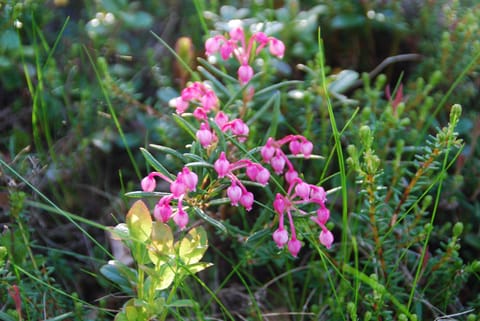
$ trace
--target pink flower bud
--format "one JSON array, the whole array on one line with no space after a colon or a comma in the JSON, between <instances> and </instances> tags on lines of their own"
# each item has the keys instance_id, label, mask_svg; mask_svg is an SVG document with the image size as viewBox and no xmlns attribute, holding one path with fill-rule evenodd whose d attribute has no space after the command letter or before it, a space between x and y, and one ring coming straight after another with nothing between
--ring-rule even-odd
<instances>
[{"instance_id":1,"label":"pink flower bud","mask_svg":"<svg viewBox=\"0 0 480 321\"><path fill-rule=\"evenodd\" d=\"M333 235L328 229L324 228L323 227L321 233L320 231L319 239L320 243L326 247L328 249L330 249L332 244L334 240L334 236Z\"/></svg>"},{"instance_id":2,"label":"pink flower bud","mask_svg":"<svg viewBox=\"0 0 480 321\"><path fill-rule=\"evenodd\" d=\"M270 161L270 163L276 174L278 175L282 173L285 166L286 161L284 156L282 155L278 155L277 153L277 155L273 157Z\"/></svg>"},{"instance_id":3,"label":"pink flower bud","mask_svg":"<svg viewBox=\"0 0 480 321\"><path fill-rule=\"evenodd\" d=\"M238 206L238 202L239 202L242 196L242 189L234 183L233 182L231 186L227 188L227 195L229 198L231 202L231 205L236 206Z\"/></svg>"},{"instance_id":4,"label":"pink flower bud","mask_svg":"<svg viewBox=\"0 0 480 321\"><path fill-rule=\"evenodd\" d=\"M173 219L176 225L182 230L185 228L188 223L189 219L188 214L184 211L182 207L179 207L177 214L173 216Z\"/></svg>"},{"instance_id":5,"label":"pink flower bud","mask_svg":"<svg viewBox=\"0 0 480 321\"><path fill-rule=\"evenodd\" d=\"M213 134L206 123L202 123L199 130L197 131L196 136L201 145L205 148L212 144L213 140L214 140L214 136Z\"/></svg>"},{"instance_id":6,"label":"pink flower bud","mask_svg":"<svg viewBox=\"0 0 480 321\"><path fill-rule=\"evenodd\" d=\"M251 181L256 181L256 178L260 170L259 165L255 163L250 163L252 164L247 165L246 172L247 175Z\"/></svg>"},{"instance_id":7,"label":"pink flower bud","mask_svg":"<svg viewBox=\"0 0 480 321\"><path fill-rule=\"evenodd\" d=\"M288 249L292 256L297 257L302 245L301 242L297 239L292 237L292 238L288 243Z\"/></svg>"},{"instance_id":8,"label":"pink flower bud","mask_svg":"<svg viewBox=\"0 0 480 321\"><path fill-rule=\"evenodd\" d=\"M181 175L182 174L181 178L182 182L186 187L188 190L192 191L196 191L196 186L198 182L198 176L187 167L183 167Z\"/></svg>"},{"instance_id":9,"label":"pink flower bud","mask_svg":"<svg viewBox=\"0 0 480 321\"><path fill-rule=\"evenodd\" d=\"M282 41L279 40L275 38L272 37L268 40L270 40L270 47L269 45L270 53L273 55L278 57L279 58L283 58L285 50L285 46Z\"/></svg>"},{"instance_id":10,"label":"pink flower bud","mask_svg":"<svg viewBox=\"0 0 480 321\"><path fill-rule=\"evenodd\" d=\"M274 201L273 202L273 207L276 212L281 215L283 215L285 208L285 201L283 196L279 193L277 193Z\"/></svg>"},{"instance_id":11,"label":"pink flower bud","mask_svg":"<svg viewBox=\"0 0 480 321\"><path fill-rule=\"evenodd\" d=\"M253 193L249 192L244 192L246 193L243 193L240 199L240 204L245 207L246 210L249 211L252 209L252 206L254 202L254 197Z\"/></svg>"},{"instance_id":12,"label":"pink flower bud","mask_svg":"<svg viewBox=\"0 0 480 321\"><path fill-rule=\"evenodd\" d=\"M253 68L249 65L241 65L238 70L238 78L241 84L243 85L249 82L252 77L253 77L254 73Z\"/></svg>"},{"instance_id":13,"label":"pink flower bud","mask_svg":"<svg viewBox=\"0 0 480 321\"><path fill-rule=\"evenodd\" d=\"M284 246L288 241L288 233L283 227L279 227L273 234L272 237L278 247L279 248L283 248Z\"/></svg>"},{"instance_id":14,"label":"pink flower bud","mask_svg":"<svg viewBox=\"0 0 480 321\"><path fill-rule=\"evenodd\" d=\"M156 186L156 182L154 176L150 174L151 175L149 175L145 177L141 180L141 184L142 190L146 192L153 192Z\"/></svg>"},{"instance_id":15,"label":"pink flower bud","mask_svg":"<svg viewBox=\"0 0 480 321\"><path fill-rule=\"evenodd\" d=\"M230 166L230 162L227 159L224 152L221 152L220 157L215 161L214 165L214 169L215 169L217 173L219 178L223 178L229 171Z\"/></svg>"},{"instance_id":16,"label":"pink flower bud","mask_svg":"<svg viewBox=\"0 0 480 321\"><path fill-rule=\"evenodd\" d=\"M309 158L311 155L313 149L313 145L310 141L306 141L301 144L301 153L306 157L304 158Z\"/></svg>"},{"instance_id":17,"label":"pink flower bud","mask_svg":"<svg viewBox=\"0 0 480 321\"><path fill-rule=\"evenodd\" d=\"M198 107L194 109L193 116L198 120L207 120L207 114L204 108L200 107Z\"/></svg>"},{"instance_id":18,"label":"pink flower bud","mask_svg":"<svg viewBox=\"0 0 480 321\"><path fill-rule=\"evenodd\" d=\"M296 195L297 195L304 200L308 200L310 195L310 185L302 181L295 186L295 191Z\"/></svg>"}]
</instances>

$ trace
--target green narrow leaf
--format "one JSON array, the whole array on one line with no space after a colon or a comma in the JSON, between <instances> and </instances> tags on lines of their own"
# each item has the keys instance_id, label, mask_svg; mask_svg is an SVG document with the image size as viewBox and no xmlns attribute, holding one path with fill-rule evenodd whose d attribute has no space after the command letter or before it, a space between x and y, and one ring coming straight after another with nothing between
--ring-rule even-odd
<instances>
[{"instance_id":1,"label":"green narrow leaf","mask_svg":"<svg viewBox=\"0 0 480 321\"><path fill-rule=\"evenodd\" d=\"M176 114L172 114L173 118L176 123L189 134L192 138L196 139L196 133L197 129L194 128L187 120L180 116Z\"/></svg>"},{"instance_id":2,"label":"green narrow leaf","mask_svg":"<svg viewBox=\"0 0 480 321\"><path fill-rule=\"evenodd\" d=\"M203 219L214 226L220 230L224 233L227 233L227 229L224 224L217 220L211 217L204 212L204 211L197 207L194 207L194 211Z\"/></svg>"},{"instance_id":3,"label":"green narrow leaf","mask_svg":"<svg viewBox=\"0 0 480 321\"><path fill-rule=\"evenodd\" d=\"M143 201L139 200L133 204L128 213L126 217L127 226L128 226L130 234L135 240L140 242L144 242L150 238L152 231L152 220L151 215L149 210Z\"/></svg>"},{"instance_id":4,"label":"green narrow leaf","mask_svg":"<svg viewBox=\"0 0 480 321\"><path fill-rule=\"evenodd\" d=\"M276 90L280 88L288 86L295 85L303 84L303 81L293 80L289 81L286 81L272 85L261 90L255 93L254 98L268 93L274 90Z\"/></svg>"},{"instance_id":5,"label":"green narrow leaf","mask_svg":"<svg viewBox=\"0 0 480 321\"><path fill-rule=\"evenodd\" d=\"M165 146L153 144L150 144L149 146L154 149L158 150L162 152L173 156L177 158L183 162L187 162L186 158L182 154L175 150L171 148Z\"/></svg>"},{"instance_id":6,"label":"green narrow leaf","mask_svg":"<svg viewBox=\"0 0 480 321\"><path fill-rule=\"evenodd\" d=\"M251 118L247 121L247 125L249 125L249 126L253 123L270 109L273 104L277 98L275 98L279 95L278 91L277 93L274 93L268 100L259 110L255 112Z\"/></svg>"},{"instance_id":7,"label":"green narrow leaf","mask_svg":"<svg viewBox=\"0 0 480 321\"><path fill-rule=\"evenodd\" d=\"M140 150L148 163L151 166L157 171L172 179L173 181L174 177L175 176L171 174L149 151L144 148L140 148Z\"/></svg>"}]
</instances>

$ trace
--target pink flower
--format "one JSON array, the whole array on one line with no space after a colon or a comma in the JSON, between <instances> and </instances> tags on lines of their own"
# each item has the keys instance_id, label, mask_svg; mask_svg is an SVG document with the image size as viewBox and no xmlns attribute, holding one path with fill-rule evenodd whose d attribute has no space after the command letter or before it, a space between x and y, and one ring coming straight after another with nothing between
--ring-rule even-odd
<instances>
[{"instance_id":1,"label":"pink flower","mask_svg":"<svg viewBox=\"0 0 480 321\"><path fill-rule=\"evenodd\" d=\"M234 183L233 182L231 186L227 188L227 195L229 198L233 206L238 206L238 204L242 196L242 189Z\"/></svg>"},{"instance_id":2,"label":"pink flower","mask_svg":"<svg viewBox=\"0 0 480 321\"><path fill-rule=\"evenodd\" d=\"M277 155L273 157L270 161L270 163L276 174L278 175L282 173L285 166L286 161L284 156L282 155L278 155L278 152Z\"/></svg>"},{"instance_id":3,"label":"pink flower","mask_svg":"<svg viewBox=\"0 0 480 321\"><path fill-rule=\"evenodd\" d=\"M305 158L309 158L311 155L313 149L313 145L310 141L306 141L301 144L301 151Z\"/></svg>"},{"instance_id":4,"label":"pink flower","mask_svg":"<svg viewBox=\"0 0 480 321\"><path fill-rule=\"evenodd\" d=\"M201 145L205 148L211 145L214 139L214 136L209 127L207 123L202 123L199 130L197 131L196 136Z\"/></svg>"},{"instance_id":5,"label":"pink flower","mask_svg":"<svg viewBox=\"0 0 480 321\"><path fill-rule=\"evenodd\" d=\"M250 180L255 181L260 170L260 165L259 165L255 163L250 163L248 166L247 164L246 173Z\"/></svg>"},{"instance_id":6,"label":"pink flower","mask_svg":"<svg viewBox=\"0 0 480 321\"><path fill-rule=\"evenodd\" d=\"M245 37L244 32L242 27L236 27L238 28L233 28L229 33L232 40L240 41L244 41L245 39Z\"/></svg>"},{"instance_id":7,"label":"pink flower","mask_svg":"<svg viewBox=\"0 0 480 321\"><path fill-rule=\"evenodd\" d=\"M144 177L141 181L141 186L143 191L148 192L153 192L156 187L156 183L155 179L153 175L149 174L148 176Z\"/></svg>"},{"instance_id":8,"label":"pink flower","mask_svg":"<svg viewBox=\"0 0 480 321\"><path fill-rule=\"evenodd\" d=\"M279 193L277 193L274 201L273 202L273 207L276 212L281 215L283 215L286 206L285 203L284 197Z\"/></svg>"},{"instance_id":9,"label":"pink flower","mask_svg":"<svg viewBox=\"0 0 480 321\"><path fill-rule=\"evenodd\" d=\"M231 122L232 127L231 128L233 134L237 136L241 136L237 139L241 142L245 141L247 136L248 136L249 130L248 126L239 118L237 118Z\"/></svg>"},{"instance_id":10,"label":"pink flower","mask_svg":"<svg viewBox=\"0 0 480 321\"><path fill-rule=\"evenodd\" d=\"M293 257L297 257L302 245L300 241L293 236L292 236L291 240L288 243L288 249L291 254Z\"/></svg>"},{"instance_id":11,"label":"pink flower","mask_svg":"<svg viewBox=\"0 0 480 321\"><path fill-rule=\"evenodd\" d=\"M311 193L310 197L312 201L316 201L318 202L325 203L327 199L326 198L326 193L323 187L319 186L311 185Z\"/></svg>"},{"instance_id":12,"label":"pink flower","mask_svg":"<svg viewBox=\"0 0 480 321\"><path fill-rule=\"evenodd\" d=\"M193 113L193 116L198 120L207 120L207 113L204 108L200 107L196 107Z\"/></svg>"},{"instance_id":13,"label":"pink flower","mask_svg":"<svg viewBox=\"0 0 480 321\"><path fill-rule=\"evenodd\" d=\"M176 113L178 114L182 114L187 110L189 106L189 102L182 99L184 98L181 97L176 97L173 102L176 109Z\"/></svg>"},{"instance_id":14,"label":"pink flower","mask_svg":"<svg viewBox=\"0 0 480 321\"><path fill-rule=\"evenodd\" d=\"M317 215L316 222L321 226L325 225L329 219L330 217L330 211L325 206L321 206L318 210L317 208Z\"/></svg>"},{"instance_id":15,"label":"pink flower","mask_svg":"<svg viewBox=\"0 0 480 321\"><path fill-rule=\"evenodd\" d=\"M297 140L292 140L289 144L289 148L292 153L292 154L296 155L301 153L301 148L302 144Z\"/></svg>"},{"instance_id":16,"label":"pink flower","mask_svg":"<svg viewBox=\"0 0 480 321\"><path fill-rule=\"evenodd\" d=\"M253 69L250 65L246 64L245 65L241 65L238 70L238 78L241 84L243 85L249 82L252 77L253 77L254 73Z\"/></svg>"},{"instance_id":17,"label":"pink flower","mask_svg":"<svg viewBox=\"0 0 480 321\"><path fill-rule=\"evenodd\" d=\"M293 169L289 169L285 174L285 178L288 184L291 184L297 177L298 179L298 173Z\"/></svg>"},{"instance_id":18,"label":"pink flower","mask_svg":"<svg viewBox=\"0 0 480 321\"><path fill-rule=\"evenodd\" d=\"M264 162L268 162L271 160L275 153L276 149L273 145L274 140L270 137L271 138L268 138L267 142L261 149L261 154Z\"/></svg>"},{"instance_id":19,"label":"pink flower","mask_svg":"<svg viewBox=\"0 0 480 321\"><path fill-rule=\"evenodd\" d=\"M191 191L196 191L196 186L198 182L198 176L187 167L184 167L179 175L181 178L182 183L186 186L187 189Z\"/></svg>"},{"instance_id":20,"label":"pink flower","mask_svg":"<svg viewBox=\"0 0 480 321\"><path fill-rule=\"evenodd\" d=\"M219 50L221 43L221 37L217 36L215 37L213 37L206 40L205 45L206 55L209 56L214 54Z\"/></svg>"},{"instance_id":21,"label":"pink flower","mask_svg":"<svg viewBox=\"0 0 480 321\"><path fill-rule=\"evenodd\" d=\"M188 223L189 219L188 214L182 209L184 208L179 205L178 211L177 214L173 216L173 219L176 225L182 230L185 228Z\"/></svg>"},{"instance_id":22,"label":"pink flower","mask_svg":"<svg viewBox=\"0 0 480 321\"><path fill-rule=\"evenodd\" d=\"M172 209L170 203L170 196L163 196L155 206L154 211L154 218L164 223L168 222L172 214Z\"/></svg>"},{"instance_id":23,"label":"pink flower","mask_svg":"<svg viewBox=\"0 0 480 321\"><path fill-rule=\"evenodd\" d=\"M308 200L310 193L310 188L309 184L306 183L300 180L300 181L295 187L295 191L296 195L297 195L304 200Z\"/></svg>"},{"instance_id":24,"label":"pink flower","mask_svg":"<svg viewBox=\"0 0 480 321\"><path fill-rule=\"evenodd\" d=\"M243 193L240 199L240 204L245 207L246 210L249 211L252 209L252 206L254 202L254 197L253 193L246 191L248 192Z\"/></svg>"},{"instance_id":25,"label":"pink flower","mask_svg":"<svg viewBox=\"0 0 480 321\"><path fill-rule=\"evenodd\" d=\"M233 42L231 41L226 41L220 48L220 54L223 60L226 60L231 57L235 49L235 46Z\"/></svg>"},{"instance_id":26,"label":"pink flower","mask_svg":"<svg viewBox=\"0 0 480 321\"><path fill-rule=\"evenodd\" d=\"M170 190L172 194L175 198L178 198L186 192L187 188L185 184L177 179L170 184Z\"/></svg>"},{"instance_id":27,"label":"pink flower","mask_svg":"<svg viewBox=\"0 0 480 321\"><path fill-rule=\"evenodd\" d=\"M279 58L283 58L285 50L285 46L282 41L272 37L269 38L270 44L269 48L271 54L278 57Z\"/></svg>"},{"instance_id":28,"label":"pink flower","mask_svg":"<svg viewBox=\"0 0 480 321\"><path fill-rule=\"evenodd\" d=\"M255 179L259 184L266 185L268 182L270 178L270 173L266 168L262 167L257 174Z\"/></svg>"},{"instance_id":29,"label":"pink flower","mask_svg":"<svg viewBox=\"0 0 480 321\"><path fill-rule=\"evenodd\" d=\"M325 227L324 227L320 233L319 238L320 243L326 247L328 249L330 249L332 244L334 240L334 237L332 233Z\"/></svg>"},{"instance_id":30,"label":"pink flower","mask_svg":"<svg viewBox=\"0 0 480 321\"><path fill-rule=\"evenodd\" d=\"M276 244L278 248L283 248L284 246L288 241L288 233L283 227L279 227L273 234L272 237Z\"/></svg>"},{"instance_id":31,"label":"pink flower","mask_svg":"<svg viewBox=\"0 0 480 321\"><path fill-rule=\"evenodd\" d=\"M230 163L227 159L224 152L221 152L220 157L215 161L214 165L214 169L215 169L217 173L219 178L223 178L229 172L230 168Z\"/></svg>"},{"instance_id":32,"label":"pink flower","mask_svg":"<svg viewBox=\"0 0 480 321\"><path fill-rule=\"evenodd\" d=\"M227 123L229 119L227 115L221 111L220 112L219 111L215 117L215 123L219 126L217 127L221 128Z\"/></svg>"}]
</instances>

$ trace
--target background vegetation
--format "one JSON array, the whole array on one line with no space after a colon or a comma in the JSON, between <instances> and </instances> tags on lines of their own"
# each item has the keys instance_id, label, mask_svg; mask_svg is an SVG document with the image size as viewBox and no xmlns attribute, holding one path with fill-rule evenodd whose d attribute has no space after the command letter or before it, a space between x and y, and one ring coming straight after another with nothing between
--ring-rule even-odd
<instances>
[{"instance_id":1,"label":"background vegetation","mask_svg":"<svg viewBox=\"0 0 480 321\"><path fill-rule=\"evenodd\" d=\"M250 215L221 206L216 217L227 228L227 234L206 224L209 248L203 259L214 266L176 286L178 299L189 299L188 304L169 307L169 316L175 319L300 320L427 320L463 312L452 319L473 321L480 318L480 263L477 256L480 249L480 155L478 138L480 134L480 5L474 1L128 1L124 0L80 1L0 0L0 320L110 320L127 300L123 291L99 272L102 266L118 252L107 228L123 221L134 200L124 194L140 189L140 181L151 168L138 148L156 144L185 152L192 139L172 120L170 102L191 78L167 45L192 69L211 66L196 57L204 57L203 41L215 32L227 32L233 21L241 20L246 28L260 28L284 41L287 49L283 60L256 61L264 73L257 80L258 89L288 80L299 80L279 90L275 113L260 114L251 129L258 142L263 140L275 114L277 133L302 133L315 144L315 152L325 158L303 163L305 179L329 189L329 205L336 242L332 250L320 249L308 222L301 222L304 248L296 260L276 248L270 237L274 227L262 209ZM169 153L152 153L165 167L176 173L183 164ZM259 111L269 101L259 96L251 110ZM454 109L454 104L462 105L462 116ZM347 185L346 199L338 189ZM324 50L319 49L319 28ZM227 63L222 72L234 70ZM229 81L216 73L222 83ZM331 127L334 118L338 129ZM253 217L262 217L260 224Z\"/></svg>"}]
</instances>

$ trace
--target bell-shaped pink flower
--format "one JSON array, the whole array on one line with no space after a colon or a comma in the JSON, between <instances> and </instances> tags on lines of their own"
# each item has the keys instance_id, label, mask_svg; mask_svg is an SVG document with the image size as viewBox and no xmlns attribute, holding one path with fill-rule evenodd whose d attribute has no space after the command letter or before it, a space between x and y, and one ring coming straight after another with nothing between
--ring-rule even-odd
<instances>
[{"instance_id":1,"label":"bell-shaped pink flower","mask_svg":"<svg viewBox=\"0 0 480 321\"><path fill-rule=\"evenodd\" d=\"M217 36L214 37L206 39L205 46L206 55L209 56L214 54L219 50L221 43L221 37Z\"/></svg>"},{"instance_id":2,"label":"bell-shaped pink flower","mask_svg":"<svg viewBox=\"0 0 480 321\"><path fill-rule=\"evenodd\" d=\"M295 191L296 195L297 195L304 200L308 200L310 195L310 185L302 181L301 181L295 185Z\"/></svg>"},{"instance_id":3,"label":"bell-shaped pink flower","mask_svg":"<svg viewBox=\"0 0 480 321\"><path fill-rule=\"evenodd\" d=\"M259 184L266 185L268 182L270 178L270 173L266 168L262 167L258 172L255 179Z\"/></svg>"},{"instance_id":4,"label":"bell-shaped pink flower","mask_svg":"<svg viewBox=\"0 0 480 321\"><path fill-rule=\"evenodd\" d=\"M279 193L277 193L274 201L273 202L273 207L276 212L281 215L283 215L285 208L286 207L284 197Z\"/></svg>"},{"instance_id":5,"label":"bell-shaped pink flower","mask_svg":"<svg viewBox=\"0 0 480 321\"><path fill-rule=\"evenodd\" d=\"M202 123L199 130L197 131L196 136L201 145L205 148L212 144L213 140L214 140L214 136L209 127L206 123Z\"/></svg>"},{"instance_id":6,"label":"bell-shaped pink flower","mask_svg":"<svg viewBox=\"0 0 480 321\"><path fill-rule=\"evenodd\" d=\"M327 199L326 197L326 193L323 187L314 185L311 185L311 192L310 196L311 200L316 202L325 203Z\"/></svg>"},{"instance_id":7,"label":"bell-shaped pink flower","mask_svg":"<svg viewBox=\"0 0 480 321\"><path fill-rule=\"evenodd\" d=\"M269 45L270 53L273 55L278 57L279 58L283 58L285 50L285 46L283 42L275 38L271 37L270 39L269 37L270 43L270 47Z\"/></svg>"},{"instance_id":8,"label":"bell-shaped pink flower","mask_svg":"<svg viewBox=\"0 0 480 321\"><path fill-rule=\"evenodd\" d=\"M254 74L253 68L250 65L246 64L245 65L241 65L238 70L238 78L241 84L243 85L249 82L253 76Z\"/></svg>"},{"instance_id":9,"label":"bell-shaped pink flower","mask_svg":"<svg viewBox=\"0 0 480 321\"><path fill-rule=\"evenodd\" d=\"M248 135L249 131L248 125L243 122L244 121L239 118L235 119L231 122L231 130L234 135L239 136L238 139L241 142L245 141Z\"/></svg>"},{"instance_id":10,"label":"bell-shaped pink flower","mask_svg":"<svg viewBox=\"0 0 480 321\"><path fill-rule=\"evenodd\" d=\"M238 204L242 196L242 189L234 183L232 183L232 185L227 188L227 195L229 198L231 202L231 205L236 206L238 206Z\"/></svg>"},{"instance_id":11,"label":"bell-shaped pink flower","mask_svg":"<svg viewBox=\"0 0 480 321\"><path fill-rule=\"evenodd\" d=\"M302 245L300 241L293 236L292 237L288 243L288 249L291 254L293 257L297 257Z\"/></svg>"},{"instance_id":12,"label":"bell-shaped pink flower","mask_svg":"<svg viewBox=\"0 0 480 321\"><path fill-rule=\"evenodd\" d=\"M182 168L181 177L182 182L186 187L189 191L196 191L196 186L198 182L198 176L187 167Z\"/></svg>"},{"instance_id":13,"label":"bell-shaped pink flower","mask_svg":"<svg viewBox=\"0 0 480 321\"><path fill-rule=\"evenodd\" d=\"M248 192L243 193L239 201L242 206L244 206L247 211L250 211L252 208L254 201L254 197L253 193L246 191Z\"/></svg>"},{"instance_id":14,"label":"bell-shaped pink flower","mask_svg":"<svg viewBox=\"0 0 480 321\"><path fill-rule=\"evenodd\" d=\"M142 179L141 182L141 186L143 191L148 192L153 192L156 187L156 182L154 176L150 174Z\"/></svg>"},{"instance_id":15,"label":"bell-shaped pink flower","mask_svg":"<svg viewBox=\"0 0 480 321\"><path fill-rule=\"evenodd\" d=\"M229 33L232 40L240 41L244 41L245 35L242 27L235 27L237 28L233 28Z\"/></svg>"},{"instance_id":16,"label":"bell-shaped pink flower","mask_svg":"<svg viewBox=\"0 0 480 321\"><path fill-rule=\"evenodd\" d=\"M309 141L306 141L301 144L301 153L303 154L305 158L309 158L311 156L313 148L313 144Z\"/></svg>"},{"instance_id":17,"label":"bell-shaped pink flower","mask_svg":"<svg viewBox=\"0 0 480 321\"><path fill-rule=\"evenodd\" d=\"M277 154L277 155L273 157L270 161L270 163L275 173L278 175L282 173L284 169L286 162L285 157L282 155Z\"/></svg>"},{"instance_id":18,"label":"bell-shaped pink flower","mask_svg":"<svg viewBox=\"0 0 480 321\"><path fill-rule=\"evenodd\" d=\"M182 114L187 110L189 106L189 102L184 100L183 99L182 97L178 97L173 100L173 105L175 106L177 115L178 114Z\"/></svg>"},{"instance_id":19,"label":"bell-shaped pink flower","mask_svg":"<svg viewBox=\"0 0 480 321\"><path fill-rule=\"evenodd\" d=\"M176 225L182 230L185 228L188 223L189 219L188 214L183 210L183 206L182 208L180 204L179 206L178 211L173 217L173 219Z\"/></svg>"},{"instance_id":20,"label":"bell-shaped pink flower","mask_svg":"<svg viewBox=\"0 0 480 321\"><path fill-rule=\"evenodd\" d=\"M328 249L330 249L334 240L334 237L332 233L325 227L324 227L320 233L319 238L320 243L326 247Z\"/></svg>"},{"instance_id":21,"label":"bell-shaped pink flower","mask_svg":"<svg viewBox=\"0 0 480 321\"><path fill-rule=\"evenodd\" d=\"M214 168L217 173L219 178L222 178L229 172L230 168L230 163L227 159L224 152L221 152L220 157L216 160L214 164Z\"/></svg>"},{"instance_id":22,"label":"bell-shaped pink flower","mask_svg":"<svg viewBox=\"0 0 480 321\"><path fill-rule=\"evenodd\" d=\"M155 206L154 211L154 218L164 223L168 222L172 214L172 209L170 204L170 200L171 196L163 196Z\"/></svg>"},{"instance_id":23,"label":"bell-shaped pink flower","mask_svg":"<svg viewBox=\"0 0 480 321\"><path fill-rule=\"evenodd\" d=\"M288 233L283 227L279 227L272 235L272 237L276 244L278 248L283 248L284 246L288 241Z\"/></svg>"},{"instance_id":24,"label":"bell-shaped pink flower","mask_svg":"<svg viewBox=\"0 0 480 321\"><path fill-rule=\"evenodd\" d=\"M296 155L301 153L301 145L302 145L298 140L294 139L295 140L290 141L289 146L289 148L292 153L292 154Z\"/></svg>"},{"instance_id":25,"label":"bell-shaped pink flower","mask_svg":"<svg viewBox=\"0 0 480 321\"><path fill-rule=\"evenodd\" d=\"M227 123L229 119L227 115L221 111L220 112L219 111L215 117L215 123L219 126L217 127L221 128Z\"/></svg>"},{"instance_id":26,"label":"bell-shaped pink flower","mask_svg":"<svg viewBox=\"0 0 480 321\"><path fill-rule=\"evenodd\" d=\"M330 217L330 213L329 209L324 206L321 206L321 207L317 209L317 214L316 221L320 226L324 226L326 224Z\"/></svg>"},{"instance_id":27,"label":"bell-shaped pink flower","mask_svg":"<svg viewBox=\"0 0 480 321\"><path fill-rule=\"evenodd\" d=\"M223 60L227 60L232 54L235 49L235 45L230 41L226 41L220 48L220 54Z\"/></svg>"},{"instance_id":28,"label":"bell-shaped pink flower","mask_svg":"<svg viewBox=\"0 0 480 321\"><path fill-rule=\"evenodd\" d=\"M297 172L292 168L285 173L285 178L288 184L291 184L294 180L298 178L298 172Z\"/></svg>"},{"instance_id":29,"label":"bell-shaped pink flower","mask_svg":"<svg viewBox=\"0 0 480 321\"><path fill-rule=\"evenodd\" d=\"M274 155L276 150L276 149L273 145L274 141L272 137L268 138L267 142L261 149L261 154L264 162L269 162Z\"/></svg>"},{"instance_id":30,"label":"bell-shaped pink flower","mask_svg":"<svg viewBox=\"0 0 480 321\"><path fill-rule=\"evenodd\" d=\"M187 188L185 184L177 179L170 184L170 190L172 194L175 198L179 198L182 195L186 193L186 190Z\"/></svg>"}]
</instances>

